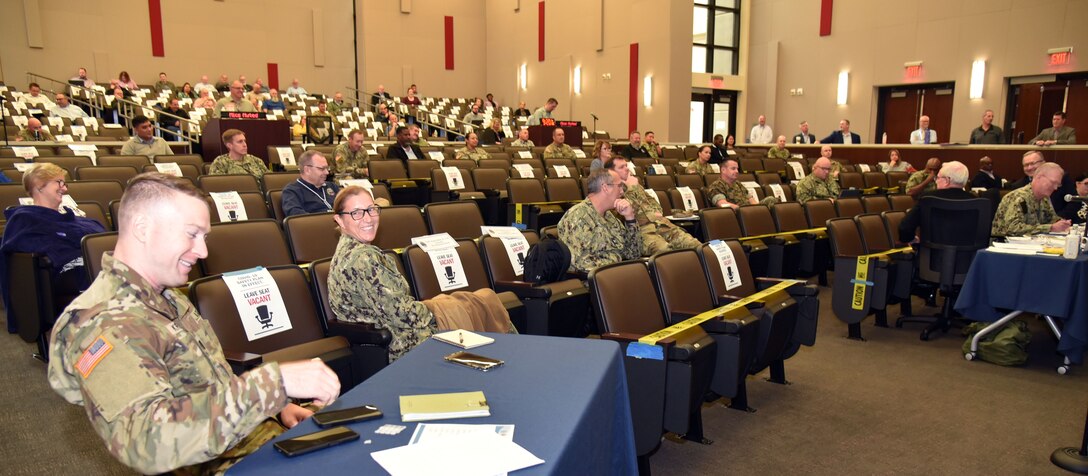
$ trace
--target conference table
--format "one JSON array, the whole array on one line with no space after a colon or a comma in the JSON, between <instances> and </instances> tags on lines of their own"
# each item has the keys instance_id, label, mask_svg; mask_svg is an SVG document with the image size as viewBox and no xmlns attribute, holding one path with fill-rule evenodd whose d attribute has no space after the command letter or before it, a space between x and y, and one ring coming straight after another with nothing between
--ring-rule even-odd
<instances>
[{"instance_id":1,"label":"conference table","mask_svg":"<svg viewBox=\"0 0 1088 476\"><path fill-rule=\"evenodd\" d=\"M432 421L427 423L485 424L515 424L513 441L546 462L518 471L513 474L638 474L631 414L621 351L617 343L610 341L539 336L480 333L495 339L495 343L473 348L469 352L506 361L504 365L484 373L444 361L443 356L462 349L430 338L378 373L340 397L330 408L345 408L366 404L376 405L385 415L379 419L347 424L361 439L289 459L275 450L270 442L229 470L231 475L366 474L386 474L369 453L407 444L417 423L401 423L398 396L482 390L490 407L490 417ZM274 440L274 442L320 430L308 419ZM406 425L406 429L394 437L374 433L376 429L386 424Z\"/></svg>"},{"instance_id":2,"label":"conference table","mask_svg":"<svg viewBox=\"0 0 1088 476\"><path fill-rule=\"evenodd\" d=\"M1060 256L1038 255L1021 255L981 250L976 255L954 307L960 314L971 320L995 323L979 332L978 337L993 332L1023 312L1032 312L1044 315L1051 330L1059 338L1057 351L1065 357L1065 363L1058 368L1059 373L1066 373L1069 363L1082 364L1088 338L1088 256L1082 252L1076 259L1067 259ZM1062 321L1062 330L1055 324L1054 319Z\"/></svg>"}]
</instances>

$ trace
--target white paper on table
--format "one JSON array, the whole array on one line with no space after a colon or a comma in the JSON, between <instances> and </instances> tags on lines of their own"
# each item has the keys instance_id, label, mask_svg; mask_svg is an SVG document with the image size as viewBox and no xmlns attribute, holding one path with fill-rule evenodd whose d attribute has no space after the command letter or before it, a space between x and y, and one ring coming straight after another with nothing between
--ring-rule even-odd
<instances>
[{"instance_id":1,"label":"white paper on table","mask_svg":"<svg viewBox=\"0 0 1088 476\"><path fill-rule=\"evenodd\" d=\"M448 438L458 438L464 435L480 433L491 433L512 441L516 425L511 424L505 425L471 424L448 424L426 423L420 422L417 426L409 441L408 445Z\"/></svg>"},{"instance_id":2,"label":"white paper on table","mask_svg":"<svg viewBox=\"0 0 1088 476\"><path fill-rule=\"evenodd\" d=\"M281 294L275 281L266 268L259 267L223 274L223 280L233 297L248 340L251 341L289 330L292 326Z\"/></svg>"},{"instance_id":3,"label":"white paper on table","mask_svg":"<svg viewBox=\"0 0 1088 476\"><path fill-rule=\"evenodd\" d=\"M543 461L519 445L489 431L462 435L457 438L442 438L371 453L372 458L387 471L394 476L428 474L459 475L486 475L506 473L545 463Z\"/></svg>"}]
</instances>

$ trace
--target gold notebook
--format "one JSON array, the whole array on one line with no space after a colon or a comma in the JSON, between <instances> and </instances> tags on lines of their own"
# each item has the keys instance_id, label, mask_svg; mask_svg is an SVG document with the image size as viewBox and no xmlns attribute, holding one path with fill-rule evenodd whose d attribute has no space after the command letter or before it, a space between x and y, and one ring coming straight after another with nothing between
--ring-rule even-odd
<instances>
[{"instance_id":1,"label":"gold notebook","mask_svg":"<svg viewBox=\"0 0 1088 476\"><path fill-rule=\"evenodd\" d=\"M402 421L408 422L490 416L489 406L482 391L469 392L399 396Z\"/></svg>"}]
</instances>

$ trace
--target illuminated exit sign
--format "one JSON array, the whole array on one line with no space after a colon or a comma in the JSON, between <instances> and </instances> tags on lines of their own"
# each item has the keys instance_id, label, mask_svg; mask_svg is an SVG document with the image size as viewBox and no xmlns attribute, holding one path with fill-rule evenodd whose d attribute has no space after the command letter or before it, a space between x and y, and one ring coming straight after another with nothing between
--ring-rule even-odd
<instances>
[{"instance_id":1,"label":"illuminated exit sign","mask_svg":"<svg viewBox=\"0 0 1088 476\"><path fill-rule=\"evenodd\" d=\"M1071 52L1059 52L1050 54L1049 65L1069 65L1071 57Z\"/></svg>"}]
</instances>

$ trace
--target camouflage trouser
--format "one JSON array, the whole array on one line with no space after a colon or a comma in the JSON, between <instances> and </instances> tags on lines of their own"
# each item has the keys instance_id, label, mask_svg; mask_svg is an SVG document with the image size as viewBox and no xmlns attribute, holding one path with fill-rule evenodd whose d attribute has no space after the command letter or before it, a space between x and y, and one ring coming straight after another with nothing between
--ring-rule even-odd
<instances>
[{"instance_id":1,"label":"camouflage trouser","mask_svg":"<svg viewBox=\"0 0 1088 476\"><path fill-rule=\"evenodd\" d=\"M692 248L698 247L701 243L681 228L671 223L665 222L658 222L645 225L640 228L642 243L641 252L643 256L649 256L661 251Z\"/></svg>"},{"instance_id":2,"label":"camouflage trouser","mask_svg":"<svg viewBox=\"0 0 1088 476\"><path fill-rule=\"evenodd\" d=\"M253 453L263 445L286 431L286 427L282 425L278 419L270 418L258 425L251 433L218 457L206 462L177 469L172 474L185 476L194 475L220 475L225 473L230 467L239 462L245 457ZM308 406L305 407L316 411L316 408Z\"/></svg>"},{"instance_id":3,"label":"camouflage trouser","mask_svg":"<svg viewBox=\"0 0 1088 476\"><path fill-rule=\"evenodd\" d=\"M778 200L773 196L768 196L761 200L760 200L758 204L768 206L768 207L778 202Z\"/></svg>"}]
</instances>

